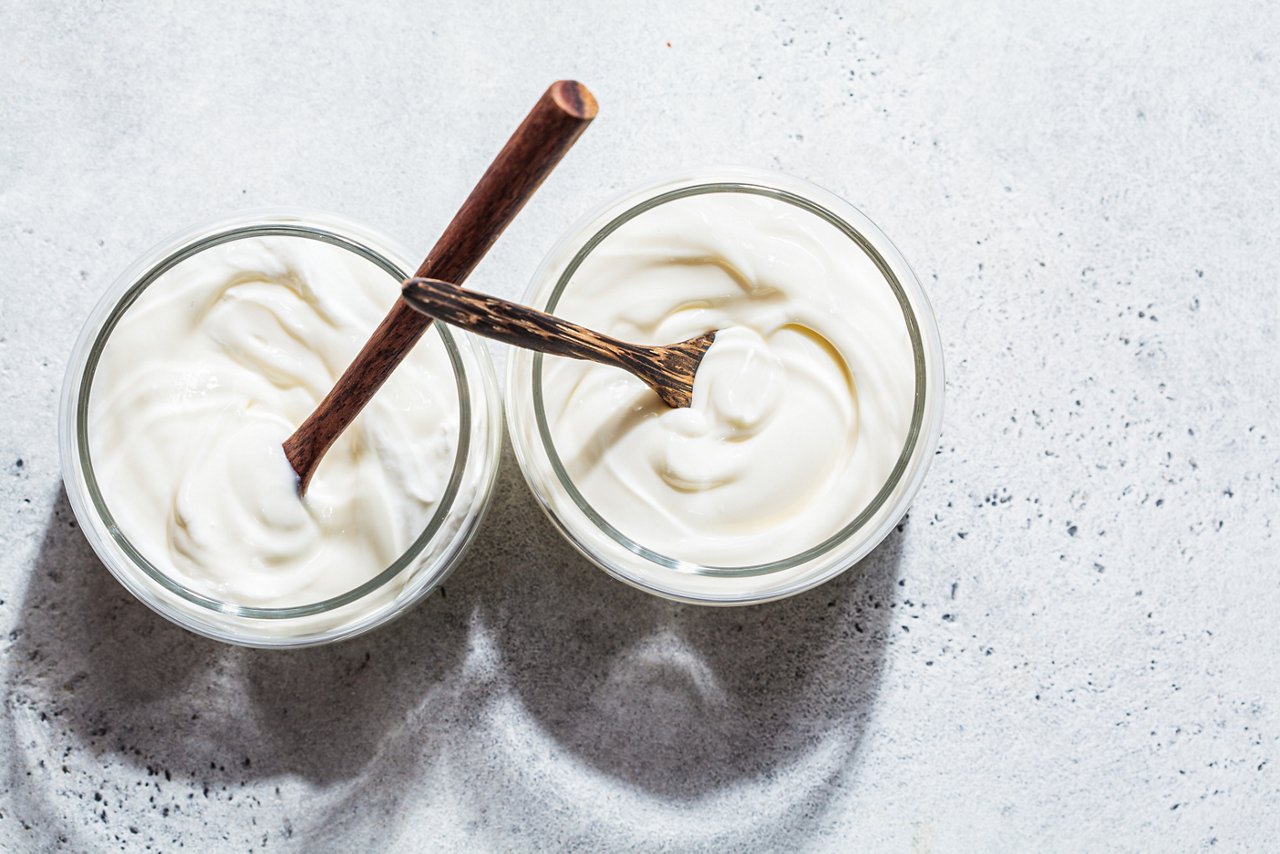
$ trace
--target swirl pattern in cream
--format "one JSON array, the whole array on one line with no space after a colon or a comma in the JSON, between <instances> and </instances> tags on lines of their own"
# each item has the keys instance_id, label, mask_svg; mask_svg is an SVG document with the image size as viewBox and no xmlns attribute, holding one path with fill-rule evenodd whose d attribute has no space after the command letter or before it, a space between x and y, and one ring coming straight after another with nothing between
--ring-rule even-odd
<instances>
[{"instance_id":1,"label":"swirl pattern in cream","mask_svg":"<svg viewBox=\"0 0 1280 854\"><path fill-rule=\"evenodd\" d=\"M660 204L620 226L584 258L555 309L565 317L636 343L665 344L721 329L698 371L692 408L669 409L637 379L610 367L547 357L543 363L546 412L556 451L581 495L607 522L636 543L669 558L711 566L742 567L789 558L825 541L858 516L886 483L905 446L914 404L916 367L902 306L875 263L850 238L820 216L778 199L739 193L706 193Z\"/></svg>"},{"instance_id":2,"label":"swirl pattern in cream","mask_svg":"<svg viewBox=\"0 0 1280 854\"><path fill-rule=\"evenodd\" d=\"M147 287L111 332L92 383L88 432L92 460L103 497L119 528L154 566L193 590L222 602L255 607L288 607L316 603L344 593L379 574L413 542L428 521L448 482L458 443L458 393L448 355L438 334L427 335L323 460L303 501L280 444L328 391L398 296L397 279L356 253L306 237L268 236L233 240L186 258Z\"/></svg>"}]
</instances>

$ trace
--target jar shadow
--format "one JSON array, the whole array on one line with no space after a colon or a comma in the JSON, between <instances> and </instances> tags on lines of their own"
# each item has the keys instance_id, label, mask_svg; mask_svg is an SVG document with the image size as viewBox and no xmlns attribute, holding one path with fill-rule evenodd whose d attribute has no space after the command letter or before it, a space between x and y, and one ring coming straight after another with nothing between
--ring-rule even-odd
<instances>
[{"instance_id":1,"label":"jar shadow","mask_svg":"<svg viewBox=\"0 0 1280 854\"><path fill-rule=\"evenodd\" d=\"M601 774L626 800L641 796L671 817L670 805L711 804L726 792L737 791L735 808L768 802L758 816L739 815L738 829L767 814L774 831L813 815L837 788L838 779L856 767L856 754L872 714L881 679L901 550L900 528L854 569L815 590L781 601L746 607L718 608L669 602L615 581L578 554L545 518L520 475L508 443L486 531L449 587L449 596L469 602L497 654L496 683L480 700L500 706L507 695L519 704L492 727L507 736L474 737L452 747L455 762L504 783L486 793L486 810L516 822L527 812L526 829L544 825L537 813L561 808L580 815L610 802L602 791L590 806L580 798L583 784L600 789ZM681 845L712 831L713 814L692 812ZM485 713L472 710L467 718L484 722ZM591 831L582 841L603 841ZM547 763L538 755L566 757Z\"/></svg>"},{"instance_id":2,"label":"jar shadow","mask_svg":"<svg viewBox=\"0 0 1280 854\"><path fill-rule=\"evenodd\" d=\"M858 567L815 591L764 606L720 609L670 603L620 584L579 556L542 514L506 446L489 516L471 552L446 587L390 625L342 644L288 652L234 648L201 638L169 623L130 596L102 566L77 527L65 495L60 490L26 589L21 627L7 641L5 757L15 813L48 831L66 822L65 792L99 784L59 776L56 765L102 780L102 769L119 762L144 771L157 786L132 788L140 773L126 775L107 799L139 818L155 809L155 827L179 827L157 810L191 796L229 799L250 784L300 778L312 803L296 814L298 842L357 842L375 830L390 840L419 826L414 814L439 820L430 791L448 791L459 844L620 846L793 840L824 810L855 762L879 689L901 542L895 534ZM247 790L269 798L269 786Z\"/></svg>"},{"instance_id":3,"label":"jar shadow","mask_svg":"<svg viewBox=\"0 0 1280 854\"><path fill-rule=\"evenodd\" d=\"M857 755L873 716L883 670L903 538L896 532L857 567L817 589L784 601L749 607L713 608L672 603L620 584L580 556L545 516L522 479L509 443L504 443L502 463L483 531L447 586L447 599L472 616L467 651L454 684L434 693L366 773L302 830L302 837L341 847L360 847L374 833L390 847L420 848L425 827L437 847L471 849L541 848L594 850L795 848L857 768Z\"/></svg>"},{"instance_id":4,"label":"jar shadow","mask_svg":"<svg viewBox=\"0 0 1280 854\"><path fill-rule=\"evenodd\" d=\"M244 649L211 641L178 628L131 597L100 562L77 525L64 490L60 488L27 584L20 627L7 638L5 756L13 792L29 815L47 814L58 789L69 782L45 766L62 763L65 774L84 770L93 775L115 762L131 765L180 792L213 797L257 780L295 776L323 787L357 777L393 731L439 680L452 670L465 643L466 623L448 603L435 595L389 626L337 645L289 651ZM122 808L133 794L142 800L137 811L145 813L149 789L116 794Z\"/></svg>"}]
</instances>

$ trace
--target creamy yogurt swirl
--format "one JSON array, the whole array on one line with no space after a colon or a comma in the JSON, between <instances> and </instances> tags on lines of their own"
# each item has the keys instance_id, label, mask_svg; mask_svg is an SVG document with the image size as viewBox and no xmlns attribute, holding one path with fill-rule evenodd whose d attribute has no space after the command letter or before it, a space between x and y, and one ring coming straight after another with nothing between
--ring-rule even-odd
<instances>
[{"instance_id":1,"label":"creamy yogurt swirl","mask_svg":"<svg viewBox=\"0 0 1280 854\"><path fill-rule=\"evenodd\" d=\"M699 369L691 408L670 410L638 380L617 369L565 359L543 359L545 409L556 451L581 495L607 522L636 543L669 558L711 566L742 567L790 558L822 543L856 518L887 482L907 440L915 392L914 357L902 307L881 271L849 237L823 218L779 199L739 193L707 193L665 203L627 221L587 255L556 306L556 313L626 340L650 344L674 343L712 329L721 330Z\"/></svg>"},{"instance_id":2,"label":"creamy yogurt swirl","mask_svg":"<svg viewBox=\"0 0 1280 854\"><path fill-rule=\"evenodd\" d=\"M254 607L288 607L319 602L355 588L388 567L419 535L445 490L458 445L458 393L447 352L436 334L424 338L322 461L303 501L280 444L329 390L399 294L395 278L351 251L304 237L272 236L239 239L201 251L162 274L130 306L108 338L91 389L88 432L91 456L104 501L121 530L151 564L194 591L223 602Z\"/></svg>"}]
</instances>

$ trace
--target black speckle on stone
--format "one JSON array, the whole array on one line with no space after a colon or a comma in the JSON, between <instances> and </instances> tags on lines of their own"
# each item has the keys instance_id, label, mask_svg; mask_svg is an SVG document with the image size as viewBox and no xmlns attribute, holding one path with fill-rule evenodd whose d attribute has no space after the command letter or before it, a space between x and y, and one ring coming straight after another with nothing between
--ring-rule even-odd
<instances>
[{"instance_id":1,"label":"black speckle on stone","mask_svg":"<svg viewBox=\"0 0 1280 854\"><path fill-rule=\"evenodd\" d=\"M1161 498L1156 500L1155 505L1157 507L1162 507L1164 504L1164 499Z\"/></svg>"},{"instance_id":2,"label":"black speckle on stone","mask_svg":"<svg viewBox=\"0 0 1280 854\"><path fill-rule=\"evenodd\" d=\"M24 460L21 458L17 458L15 462L15 467L18 469L22 469L24 466Z\"/></svg>"},{"instance_id":3,"label":"black speckle on stone","mask_svg":"<svg viewBox=\"0 0 1280 854\"><path fill-rule=\"evenodd\" d=\"M962 531L957 533L957 536L961 539L966 539L967 537L967 532Z\"/></svg>"},{"instance_id":4,"label":"black speckle on stone","mask_svg":"<svg viewBox=\"0 0 1280 854\"><path fill-rule=\"evenodd\" d=\"M958 587L958 582L952 582L950 589L950 599L955 600Z\"/></svg>"},{"instance_id":5,"label":"black speckle on stone","mask_svg":"<svg viewBox=\"0 0 1280 854\"><path fill-rule=\"evenodd\" d=\"M954 622L954 616L949 613L943 613L941 619L945 622Z\"/></svg>"},{"instance_id":6,"label":"black speckle on stone","mask_svg":"<svg viewBox=\"0 0 1280 854\"><path fill-rule=\"evenodd\" d=\"M130 825L128 829L131 834L138 834L139 830L136 826Z\"/></svg>"},{"instance_id":7,"label":"black speckle on stone","mask_svg":"<svg viewBox=\"0 0 1280 854\"><path fill-rule=\"evenodd\" d=\"M1093 564L1095 571L1102 574L1105 570L1105 566L1101 564L1096 562Z\"/></svg>"},{"instance_id":8,"label":"black speckle on stone","mask_svg":"<svg viewBox=\"0 0 1280 854\"><path fill-rule=\"evenodd\" d=\"M243 767L247 768L251 766L251 761L249 757L245 757L242 763Z\"/></svg>"},{"instance_id":9,"label":"black speckle on stone","mask_svg":"<svg viewBox=\"0 0 1280 854\"><path fill-rule=\"evenodd\" d=\"M1076 537L1078 530L1078 526L1069 523L1067 528L1067 532L1069 536Z\"/></svg>"},{"instance_id":10,"label":"black speckle on stone","mask_svg":"<svg viewBox=\"0 0 1280 854\"><path fill-rule=\"evenodd\" d=\"M1234 496L1233 490L1229 487L1224 490L1223 494L1227 497L1230 498Z\"/></svg>"}]
</instances>

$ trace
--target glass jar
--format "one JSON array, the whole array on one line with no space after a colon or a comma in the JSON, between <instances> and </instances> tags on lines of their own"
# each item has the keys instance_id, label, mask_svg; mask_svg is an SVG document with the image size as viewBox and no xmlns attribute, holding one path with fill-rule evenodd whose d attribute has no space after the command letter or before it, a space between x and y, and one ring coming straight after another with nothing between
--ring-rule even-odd
<instances>
[{"instance_id":1,"label":"glass jar","mask_svg":"<svg viewBox=\"0 0 1280 854\"><path fill-rule=\"evenodd\" d=\"M889 477L869 505L826 541L785 559L749 566L707 566L671 558L630 539L602 517L575 486L556 450L544 407L542 368L544 356L523 350L511 351L506 384L508 425L518 462L535 496L557 527L587 557L618 579L660 596L693 603L723 605L756 603L790 596L821 584L857 563L887 536L905 513L922 482L940 433L944 384L941 343L932 310L913 272L888 239L869 219L845 201L807 182L766 172L720 168L675 177L629 192L597 210L569 229L541 263L524 296L525 303L552 313L585 259L621 225L670 201L705 193L744 193L762 195L794 205L831 223L874 263L901 305L915 363L914 409L905 443Z\"/></svg>"},{"instance_id":2,"label":"glass jar","mask_svg":"<svg viewBox=\"0 0 1280 854\"><path fill-rule=\"evenodd\" d=\"M398 283L417 269L412 255L378 232L331 214L289 209L233 216L179 232L146 253L120 276L94 308L77 341L64 379L59 420L59 441L64 485L79 524L99 558L120 582L146 605L184 628L223 642L260 647L294 647L329 643L363 633L396 617L437 587L456 566L475 534L491 494L499 457L501 402L489 355L475 338L435 323L427 334L441 337L451 363L459 401L457 451L446 489L423 530L406 551L376 576L346 592L323 601L291 607L251 607L216 600L168 576L140 554L115 522L95 477L89 439L89 404L96 367L114 326L145 288L174 266L205 249L239 239L280 235L317 240L351 251L378 266Z\"/></svg>"}]
</instances>

